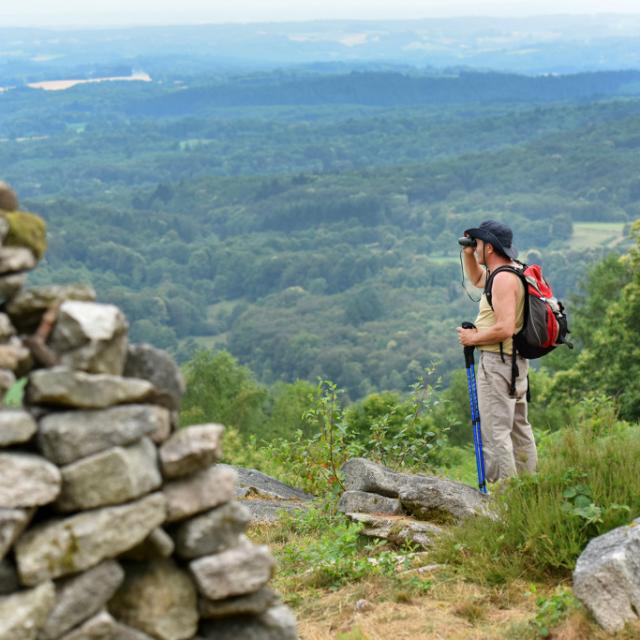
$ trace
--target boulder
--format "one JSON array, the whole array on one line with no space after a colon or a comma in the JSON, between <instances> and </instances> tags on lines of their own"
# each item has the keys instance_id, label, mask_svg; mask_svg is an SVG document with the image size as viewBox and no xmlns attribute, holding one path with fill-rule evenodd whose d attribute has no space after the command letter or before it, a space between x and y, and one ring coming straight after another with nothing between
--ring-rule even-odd
<instances>
[{"instance_id":1,"label":"boulder","mask_svg":"<svg viewBox=\"0 0 640 640\"><path fill-rule=\"evenodd\" d=\"M5 640L36 640L38 632L42 627L55 601L55 591L52 581L46 581L32 589L16 593L8 596L0 597L0 639Z\"/></svg>"},{"instance_id":2,"label":"boulder","mask_svg":"<svg viewBox=\"0 0 640 640\"><path fill-rule=\"evenodd\" d=\"M59 638L59 640L152 640L149 636L137 630L127 626L114 619L107 611L101 611L74 630Z\"/></svg>"},{"instance_id":3,"label":"boulder","mask_svg":"<svg viewBox=\"0 0 640 640\"><path fill-rule=\"evenodd\" d=\"M30 375L26 393L27 403L65 407L75 407L81 409L99 409L119 404L127 404L146 401L152 395L153 387L149 381L131 378L124 378L107 374L93 374L77 371L72 371L63 367L37 370Z\"/></svg>"},{"instance_id":4,"label":"boulder","mask_svg":"<svg viewBox=\"0 0 640 640\"><path fill-rule=\"evenodd\" d=\"M40 456L24 453L10 452L1 452L0 457L0 507L13 508L41 506L52 502L60 492L61 482L61 474L57 467Z\"/></svg>"},{"instance_id":5,"label":"boulder","mask_svg":"<svg viewBox=\"0 0 640 640\"><path fill-rule=\"evenodd\" d=\"M296 621L294 616L290 609L283 605L278 605L257 616L250 618L245 616L219 621L204 622L202 633L205 639L218 640L267 640L297 640Z\"/></svg>"},{"instance_id":6,"label":"boulder","mask_svg":"<svg viewBox=\"0 0 640 640\"><path fill-rule=\"evenodd\" d=\"M263 587L271 578L275 562L267 546L253 544L243 537L238 546L215 555L206 556L193 561L189 565L199 591L206 598L212 600L219 600L234 596L252 593Z\"/></svg>"},{"instance_id":7,"label":"boulder","mask_svg":"<svg viewBox=\"0 0 640 640\"><path fill-rule=\"evenodd\" d=\"M237 502L229 502L200 516L196 517L181 524L175 532L176 547L177 553L181 558L192 559L212 554L238 545L240 535L244 533L251 519L251 514L247 508Z\"/></svg>"},{"instance_id":8,"label":"boulder","mask_svg":"<svg viewBox=\"0 0 640 640\"><path fill-rule=\"evenodd\" d=\"M627 622L637 621L640 615L640 517L631 524L615 529L590 541L578 559L573 575L573 589L575 594L605 630L611 633L621 630Z\"/></svg>"},{"instance_id":9,"label":"boulder","mask_svg":"<svg viewBox=\"0 0 640 640\"><path fill-rule=\"evenodd\" d=\"M222 457L222 435L224 431L224 426L217 424L204 424L180 429L169 438L159 449L159 453L163 477L172 478L183 476L207 468Z\"/></svg>"},{"instance_id":10,"label":"boulder","mask_svg":"<svg viewBox=\"0 0 640 640\"><path fill-rule=\"evenodd\" d=\"M276 500L248 499L241 502L250 512L252 523L273 523L278 521L283 512L291 516L309 509L309 504L302 502L296 502L289 500Z\"/></svg>"},{"instance_id":11,"label":"boulder","mask_svg":"<svg viewBox=\"0 0 640 640\"><path fill-rule=\"evenodd\" d=\"M257 615L280 603L280 599L277 593L271 587L266 586L253 593L215 601L204 598L200 598L199 605L200 614L202 618L213 619L218 619L236 616Z\"/></svg>"},{"instance_id":12,"label":"boulder","mask_svg":"<svg viewBox=\"0 0 640 640\"><path fill-rule=\"evenodd\" d=\"M0 560L0 596L10 594L19 590L19 582L16 568L13 562L5 558L5 559Z\"/></svg>"},{"instance_id":13,"label":"boulder","mask_svg":"<svg viewBox=\"0 0 640 640\"><path fill-rule=\"evenodd\" d=\"M274 498L282 500L308 501L313 500L313 496L299 489L290 486L254 469L248 469L240 467L228 465L219 465L222 466L227 466L234 469L238 476L238 497L245 497L249 495L253 495L269 499Z\"/></svg>"},{"instance_id":14,"label":"boulder","mask_svg":"<svg viewBox=\"0 0 640 640\"><path fill-rule=\"evenodd\" d=\"M69 368L99 374L109 374L119 376L123 374L127 350L127 341L128 323L119 308L113 305L82 301L66 301L60 307L57 320L48 344L59 356L60 364Z\"/></svg>"},{"instance_id":15,"label":"boulder","mask_svg":"<svg viewBox=\"0 0 640 640\"><path fill-rule=\"evenodd\" d=\"M174 553L175 545L172 538L161 528L157 528L149 534L149 536L138 545L123 554L124 558L136 561L146 561L169 557Z\"/></svg>"},{"instance_id":16,"label":"boulder","mask_svg":"<svg viewBox=\"0 0 640 640\"><path fill-rule=\"evenodd\" d=\"M29 523L33 514L33 510L15 509L10 509L0 508L0 560L2 560L12 545Z\"/></svg>"},{"instance_id":17,"label":"boulder","mask_svg":"<svg viewBox=\"0 0 640 640\"><path fill-rule=\"evenodd\" d=\"M135 502L115 507L109 507L82 513L60 520L48 521L29 530L21 536L16 545L16 557L21 582L26 585L32 585L47 579L63 576L88 569L109 558L113 558L138 544L165 520L166 502L162 493L154 493Z\"/></svg>"},{"instance_id":18,"label":"boulder","mask_svg":"<svg viewBox=\"0 0 640 640\"><path fill-rule=\"evenodd\" d=\"M163 489L167 502L167 522L173 522L178 521L203 512L234 499L236 476L234 470L216 465L205 470L165 484Z\"/></svg>"},{"instance_id":19,"label":"boulder","mask_svg":"<svg viewBox=\"0 0 640 640\"><path fill-rule=\"evenodd\" d=\"M36 259L32 252L28 249L23 247L12 247L0 246L0 274L6 274L33 269L37 263Z\"/></svg>"},{"instance_id":20,"label":"boulder","mask_svg":"<svg viewBox=\"0 0 640 640\"><path fill-rule=\"evenodd\" d=\"M60 286L56 285L37 287L22 290L10 300L7 306L7 311L15 327L22 333L33 333L37 327L45 311L56 304L60 304L66 300L77 300L94 301L96 297L95 290L85 285L78 284Z\"/></svg>"},{"instance_id":21,"label":"boulder","mask_svg":"<svg viewBox=\"0 0 640 640\"><path fill-rule=\"evenodd\" d=\"M62 580L56 586L56 598L55 603L47 619L38 636L38 640L55 640L75 627L92 617L101 610L122 583L124 578L124 572L118 563L112 560L108 560L87 571Z\"/></svg>"},{"instance_id":22,"label":"boulder","mask_svg":"<svg viewBox=\"0 0 640 640\"><path fill-rule=\"evenodd\" d=\"M171 560L163 559L144 564L128 565L124 583L109 604L109 610L114 616L126 624L160 640L188 640L196 633L198 623L197 594L189 574L180 568Z\"/></svg>"},{"instance_id":23,"label":"boulder","mask_svg":"<svg viewBox=\"0 0 640 640\"><path fill-rule=\"evenodd\" d=\"M403 513L402 505L399 500L395 498L391 498L361 491L345 491L341 497L338 504L338 511L345 513L366 513L399 515Z\"/></svg>"},{"instance_id":24,"label":"boulder","mask_svg":"<svg viewBox=\"0 0 640 640\"><path fill-rule=\"evenodd\" d=\"M185 391L185 382L179 368L171 356L164 351L147 344L129 345L124 372L124 376L149 380L157 391L153 401L172 410L179 410L181 398Z\"/></svg>"},{"instance_id":25,"label":"boulder","mask_svg":"<svg viewBox=\"0 0 640 640\"><path fill-rule=\"evenodd\" d=\"M155 445L146 437L129 447L115 447L81 459L61 468L62 488L55 504L56 508L64 513L123 503L139 497L161 486L162 480L158 467Z\"/></svg>"},{"instance_id":26,"label":"boulder","mask_svg":"<svg viewBox=\"0 0 640 640\"><path fill-rule=\"evenodd\" d=\"M488 506L489 498L473 488L457 482L436 477L400 473L392 471L381 465L362 458L354 458L345 463L342 468L345 479L345 489L366 492L399 499L405 510L419 519L425 520L434 519L441 521L457 520L473 515L490 515Z\"/></svg>"},{"instance_id":27,"label":"boulder","mask_svg":"<svg viewBox=\"0 0 640 640\"><path fill-rule=\"evenodd\" d=\"M48 414L39 421L38 443L41 450L48 459L58 464L63 465L110 448L132 444L144 436L154 436L157 432L169 429L169 410L154 405L132 404L117 406L100 410L66 411Z\"/></svg>"},{"instance_id":28,"label":"boulder","mask_svg":"<svg viewBox=\"0 0 640 640\"><path fill-rule=\"evenodd\" d=\"M433 541L445 531L441 528L429 522L418 521L405 516L382 515L366 513L349 513L348 517L354 521L362 523L364 526L361 532L364 535L387 540L393 544L400 545L410 542L423 548L432 547Z\"/></svg>"},{"instance_id":29,"label":"boulder","mask_svg":"<svg viewBox=\"0 0 640 640\"><path fill-rule=\"evenodd\" d=\"M6 447L15 444L28 442L37 430L37 424L31 415L27 411L16 409L2 409L0 412L0 447Z\"/></svg>"},{"instance_id":30,"label":"boulder","mask_svg":"<svg viewBox=\"0 0 640 640\"><path fill-rule=\"evenodd\" d=\"M481 493L474 488L464 484L449 480L434 477L428 479L418 487L401 491L399 495L400 501L405 511L422 520L433 520L444 522L459 521L472 516L483 515L493 517L489 508L489 497Z\"/></svg>"}]
</instances>

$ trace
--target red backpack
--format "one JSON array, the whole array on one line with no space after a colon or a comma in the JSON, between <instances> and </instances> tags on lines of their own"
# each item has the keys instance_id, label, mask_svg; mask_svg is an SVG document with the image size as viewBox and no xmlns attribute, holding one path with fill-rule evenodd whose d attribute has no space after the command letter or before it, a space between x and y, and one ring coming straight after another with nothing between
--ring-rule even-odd
<instances>
[{"instance_id":1,"label":"red backpack","mask_svg":"<svg viewBox=\"0 0 640 640\"><path fill-rule=\"evenodd\" d=\"M516 352L526 359L534 359L544 356L562 343L573 349L573 346L566 336L570 333L563 303L554 296L551 286L543 276L540 265L523 265L522 270L508 265L495 269L487 278L484 291L490 305L492 306L491 289L494 277L502 271L508 271L520 277L525 289L523 326L521 330L513 336L513 357L511 394L515 395L515 379L518 375L515 360Z\"/></svg>"}]
</instances>

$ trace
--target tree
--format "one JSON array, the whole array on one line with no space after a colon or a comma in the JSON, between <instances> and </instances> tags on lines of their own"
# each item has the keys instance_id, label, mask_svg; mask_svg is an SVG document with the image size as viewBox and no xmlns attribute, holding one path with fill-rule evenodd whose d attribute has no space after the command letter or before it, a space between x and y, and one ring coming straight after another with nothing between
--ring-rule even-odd
<instances>
[{"instance_id":1,"label":"tree","mask_svg":"<svg viewBox=\"0 0 640 640\"><path fill-rule=\"evenodd\" d=\"M632 226L632 236L637 243L622 260L631 269L631 280L619 292L618 296L607 307L600 321L598 317L585 319L592 321L592 333L586 342L586 346L580 354L575 365L571 369L557 373L555 385L556 390L570 397L578 397L587 392L604 392L617 398L622 417L627 419L636 420L640 419L640 344L639 324L640 312L640 220Z\"/></svg>"},{"instance_id":2,"label":"tree","mask_svg":"<svg viewBox=\"0 0 640 640\"><path fill-rule=\"evenodd\" d=\"M225 351L199 350L184 368L187 389L182 404L181 420L184 425L206 422L216 422L236 428L243 434L259 434L265 420L264 405L267 395L267 390L256 382L252 373L248 368L241 365L232 355Z\"/></svg>"}]
</instances>

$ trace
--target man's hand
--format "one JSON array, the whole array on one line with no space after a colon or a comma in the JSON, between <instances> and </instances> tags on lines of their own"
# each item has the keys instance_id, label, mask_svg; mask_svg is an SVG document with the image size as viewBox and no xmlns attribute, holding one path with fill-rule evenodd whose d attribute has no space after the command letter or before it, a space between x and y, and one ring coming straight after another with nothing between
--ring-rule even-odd
<instances>
[{"instance_id":1,"label":"man's hand","mask_svg":"<svg viewBox=\"0 0 640 640\"><path fill-rule=\"evenodd\" d=\"M465 329L461 327L457 328L459 342L464 346L476 346L477 333L478 333L476 328L469 329Z\"/></svg>"}]
</instances>

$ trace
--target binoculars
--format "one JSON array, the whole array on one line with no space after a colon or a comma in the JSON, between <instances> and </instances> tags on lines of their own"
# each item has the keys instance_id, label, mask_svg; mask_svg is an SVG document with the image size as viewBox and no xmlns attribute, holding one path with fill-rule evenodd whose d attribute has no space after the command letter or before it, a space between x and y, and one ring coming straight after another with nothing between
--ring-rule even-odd
<instances>
[{"instance_id":1,"label":"binoculars","mask_svg":"<svg viewBox=\"0 0 640 640\"><path fill-rule=\"evenodd\" d=\"M458 243L463 247L471 247L475 248L477 245L477 243L475 239L471 237L465 236L458 238Z\"/></svg>"}]
</instances>

